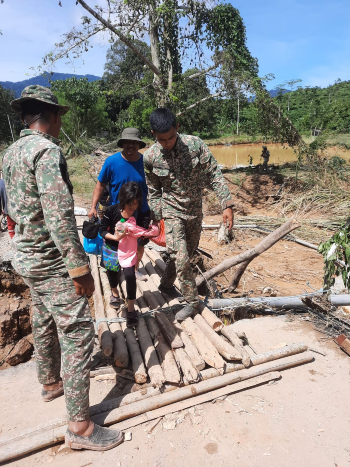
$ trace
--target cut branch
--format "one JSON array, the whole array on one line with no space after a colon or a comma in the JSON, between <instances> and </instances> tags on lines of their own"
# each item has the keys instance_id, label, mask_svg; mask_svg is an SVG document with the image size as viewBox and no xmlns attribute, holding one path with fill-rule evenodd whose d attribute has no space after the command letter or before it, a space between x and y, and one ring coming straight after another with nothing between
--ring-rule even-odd
<instances>
[{"instance_id":1,"label":"cut branch","mask_svg":"<svg viewBox=\"0 0 350 467\"><path fill-rule=\"evenodd\" d=\"M187 108L176 114L177 117L182 115L183 114L187 111L195 107L208 100L212 98L218 97L222 95L222 91L218 93L217 93L207 96L204 98L189 106Z\"/></svg>"},{"instance_id":2,"label":"cut branch","mask_svg":"<svg viewBox=\"0 0 350 467\"><path fill-rule=\"evenodd\" d=\"M254 248L226 260L208 271L204 272L203 275L196 278L196 283L198 287L206 280L208 280L224 272L228 269L240 263L244 262L251 261L275 244L279 240L292 231L300 227L300 225L293 220L289 220L280 227L270 234L259 243Z\"/></svg>"},{"instance_id":3,"label":"cut branch","mask_svg":"<svg viewBox=\"0 0 350 467\"><path fill-rule=\"evenodd\" d=\"M132 41L127 38L124 34L113 26L110 22L105 19L94 10L88 6L86 2L82 0L77 0L78 3L94 17L106 27L119 37L141 60L158 76L161 76L161 72L151 61L146 58L132 42Z\"/></svg>"}]
</instances>

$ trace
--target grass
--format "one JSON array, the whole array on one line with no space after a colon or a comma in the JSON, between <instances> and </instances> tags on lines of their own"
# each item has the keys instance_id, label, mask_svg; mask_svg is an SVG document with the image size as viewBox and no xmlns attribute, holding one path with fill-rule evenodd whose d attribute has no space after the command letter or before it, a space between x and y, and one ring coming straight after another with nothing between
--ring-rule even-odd
<instances>
[{"instance_id":1,"label":"grass","mask_svg":"<svg viewBox=\"0 0 350 467\"><path fill-rule=\"evenodd\" d=\"M96 184L96 178L94 170L82 156L77 157L73 158L67 160L69 176L74 188L74 194L82 196L85 198L90 199L92 195L94 188Z\"/></svg>"}]
</instances>

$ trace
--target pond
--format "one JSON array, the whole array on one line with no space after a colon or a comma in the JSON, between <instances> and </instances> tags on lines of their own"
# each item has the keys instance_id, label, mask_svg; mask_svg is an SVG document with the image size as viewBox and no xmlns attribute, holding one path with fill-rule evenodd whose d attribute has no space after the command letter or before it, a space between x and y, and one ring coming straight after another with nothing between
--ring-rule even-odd
<instances>
[{"instance_id":1,"label":"pond","mask_svg":"<svg viewBox=\"0 0 350 467\"><path fill-rule=\"evenodd\" d=\"M263 160L260 156L262 152L262 144L240 144L238 145L226 146L222 145L216 146L210 146L210 149L219 163L220 164L228 168L244 166L248 165L250 161L250 157L252 157L252 164L255 165L262 164ZM297 161L297 156L292 148L278 144L267 143L266 145L270 153L270 157L269 164L282 164L286 162Z\"/></svg>"}]
</instances>

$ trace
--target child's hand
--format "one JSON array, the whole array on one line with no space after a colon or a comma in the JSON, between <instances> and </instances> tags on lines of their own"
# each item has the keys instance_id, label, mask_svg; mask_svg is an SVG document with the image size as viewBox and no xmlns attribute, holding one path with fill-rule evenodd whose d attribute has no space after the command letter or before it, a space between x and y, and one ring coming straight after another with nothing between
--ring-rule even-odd
<instances>
[{"instance_id":1,"label":"child's hand","mask_svg":"<svg viewBox=\"0 0 350 467\"><path fill-rule=\"evenodd\" d=\"M113 234L114 239L113 237L114 240L119 242L127 233L126 229L125 231L121 232L116 231L114 235Z\"/></svg>"}]
</instances>

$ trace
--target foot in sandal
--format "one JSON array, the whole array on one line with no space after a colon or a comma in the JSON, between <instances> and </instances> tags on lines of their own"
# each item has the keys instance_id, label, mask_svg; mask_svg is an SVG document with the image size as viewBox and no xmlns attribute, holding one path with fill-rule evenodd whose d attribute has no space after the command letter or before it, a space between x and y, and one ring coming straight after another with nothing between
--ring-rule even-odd
<instances>
[{"instance_id":1,"label":"foot in sandal","mask_svg":"<svg viewBox=\"0 0 350 467\"><path fill-rule=\"evenodd\" d=\"M128 311L127 314L127 327L133 327L137 326L138 322L138 311L134 310L132 311Z\"/></svg>"},{"instance_id":2,"label":"foot in sandal","mask_svg":"<svg viewBox=\"0 0 350 467\"><path fill-rule=\"evenodd\" d=\"M63 384L62 380L59 380L59 381L50 385L43 385L43 388L41 393L43 401L45 402L49 402L63 395L64 393Z\"/></svg>"},{"instance_id":3,"label":"foot in sandal","mask_svg":"<svg viewBox=\"0 0 350 467\"><path fill-rule=\"evenodd\" d=\"M148 277L147 276L143 274L138 271L135 271L135 275L137 280L144 281L148 281Z\"/></svg>"},{"instance_id":4,"label":"foot in sandal","mask_svg":"<svg viewBox=\"0 0 350 467\"><path fill-rule=\"evenodd\" d=\"M65 441L66 445L72 449L76 449L78 450L85 449L97 451L105 451L113 448L117 446L123 442L124 437L122 432L118 430L107 429L95 424L91 435L87 436L82 436L72 432L68 429L65 436Z\"/></svg>"},{"instance_id":5,"label":"foot in sandal","mask_svg":"<svg viewBox=\"0 0 350 467\"><path fill-rule=\"evenodd\" d=\"M109 304L112 308L116 309L120 309L121 306L124 305L124 300L119 297L117 297L112 294L110 297L110 301Z\"/></svg>"}]
</instances>

